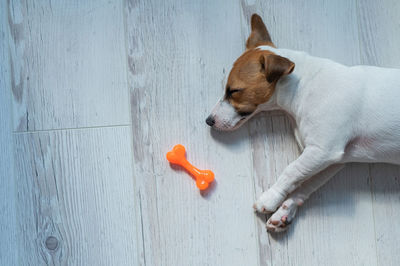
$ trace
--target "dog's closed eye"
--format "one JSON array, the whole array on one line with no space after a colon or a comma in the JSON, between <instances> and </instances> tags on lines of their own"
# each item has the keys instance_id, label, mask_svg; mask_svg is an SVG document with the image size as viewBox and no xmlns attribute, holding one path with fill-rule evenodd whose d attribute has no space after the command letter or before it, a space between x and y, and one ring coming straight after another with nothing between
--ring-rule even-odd
<instances>
[{"instance_id":1,"label":"dog's closed eye","mask_svg":"<svg viewBox=\"0 0 400 266\"><path fill-rule=\"evenodd\" d=\"M232 89L229 87L228 87L226 92L227 98L231 97L233 94L239 92L243 90L242 88L238 89Z\"/></svg>"},{"instance_id":2,"label":"dog's closed eye","mask_svg":"<svg viewBox=\"0 0 400 266\"><path fill-rule=\"evenodd\" d=\"M243 89L232 89L231 91L230 89L230 94L233 94L242 90Z\"/></svg>"}]
</instances>

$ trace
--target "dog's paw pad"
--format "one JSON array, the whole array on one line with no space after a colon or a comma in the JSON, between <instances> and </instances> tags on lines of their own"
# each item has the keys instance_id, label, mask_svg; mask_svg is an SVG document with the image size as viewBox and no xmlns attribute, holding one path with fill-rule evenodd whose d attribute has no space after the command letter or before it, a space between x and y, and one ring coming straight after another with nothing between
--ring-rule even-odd
<instances>
[{"instance_id":1,"label":"dog's paw pad","mask_svg":"<svg viewBox=\"0 0 400 266\"><path fill-rule=\"evenodd\" d=\"M281 232L286 231L288 227L287 225L290 224L287 219L283 219L283 218L280 220L268 220L266 226L268 231L271 232Z\"/></svg>"},{"instance_id":2,"label":"dog's paw pad","mask_svg":"<svg viewBox=\"0 0 400 266\"><path fill-rule=\"evenodd\" d=\"M267 222L266 226L268 231L273 232L282 232L287 230L289 226L292 222L295 216L298 207L293 200L290 199L285 201L277 211L271 216Z\"/></svg>"}]
</instances>

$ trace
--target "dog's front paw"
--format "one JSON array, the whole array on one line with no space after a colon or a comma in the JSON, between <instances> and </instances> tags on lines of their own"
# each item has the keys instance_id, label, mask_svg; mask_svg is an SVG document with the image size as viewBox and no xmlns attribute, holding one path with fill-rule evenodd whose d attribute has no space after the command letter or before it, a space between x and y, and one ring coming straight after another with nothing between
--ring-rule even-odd
<instances>
[{"instance_id":1,"label":"dog's front paw","mask_svg":"<svg viewBox=\"0 0 400 266\"><path fill-rule=\"evenodd\" d=\"M282 232L287 230L289 226L292 222L296 214L298 206L299 206L304 202L300 200L296 200L292 198L290 198L283 202L279 209L271 216L267 222L266 226L268 231L273 232Z\"/></svg>"},{"instance_id":2,"label":"dog's front paw","mask_svg":"<svg viewBox=\"0 0 400 266\"><path fill-rule=\"evenodd\" d=\"M254 209L259 212L264 213L271 213L275 211L278 207L284 200L286 196L284 193L280 193L272 188L267 191L263 193L253 206Z\"/></svg>"}]
</instances>

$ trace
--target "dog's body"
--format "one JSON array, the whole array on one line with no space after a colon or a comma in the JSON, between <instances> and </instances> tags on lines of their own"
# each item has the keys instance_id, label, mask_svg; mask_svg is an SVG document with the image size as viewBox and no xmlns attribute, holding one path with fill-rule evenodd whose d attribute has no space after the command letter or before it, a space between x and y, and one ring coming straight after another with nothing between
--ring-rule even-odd
<instances>
[{"instance_id":1,"label":"dog's body","mask_svg":"<svg viewBox=\"0 0 400 266\"><path fill-rule=\"evenodd\" d=\"M272 231L283 231L293 219L297 209L311 193L322 185L348 162L379 162L400 164L400 70L365 66L345 66L330 60L311 56L303 52L275 48L260 17L252 15L252 32L247 43L247 50L236 62L229 76L225 97L217 104L206 123L220 130L232 130L238 127L258 112L273 110L284 110L292 119L296 138L302 151L301 156L286 168L273 186L261 196L254 206L256 210L263 212L273 212L280 207L267 222L267 228Z\"/></svg>"},{"instance_id":2,"label":"dog's body","mask_svg":"<svg viewBox=\"0 0 400 266\"><path fill-rule=\"evenodd\" d=\"M305 53L286 49L277 49L267 46L258 46L262 50L269 50L296 63L294 71L289 75L283 78L277 83L275 93L263 110L282 109L294 119L300 148L301 147L315 146L328 151L335 163L358 162L379 162L400 164L400 70L367 66L358 66L348 67L330 60L311 56Z\"/></svg>"}]
</instances>

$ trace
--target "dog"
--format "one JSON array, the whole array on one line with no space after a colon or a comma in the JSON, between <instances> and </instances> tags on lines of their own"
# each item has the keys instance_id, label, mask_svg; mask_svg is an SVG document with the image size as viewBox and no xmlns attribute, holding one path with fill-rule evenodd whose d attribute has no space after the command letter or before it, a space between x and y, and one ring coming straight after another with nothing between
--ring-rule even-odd
<instances>
[{"instance_id":1,"label":"dog","mask_svg":"<svg viewBox=\"0 0 400 266\"><path fill-rule=\"evenodd\" d=\"M256 114L263 111L283 110L291 119L295 137L302 154L286 167L275 183L261 195L254 205L255 210L262 213L273 213L267 222L267 231L276 232L285 231L293 220L297 210L311 194L325 183L349 162L400 164L400 70L367 66L346 66L327 59L312 56L304 52L277 48L274 44L260 16L254 13L251 18L251 33L246 42L246 50L234 63L228 78L223 98L218 102L206 120L207 124L214 129L226 131L235 130Z\"/></svg>"}]
</instances>

